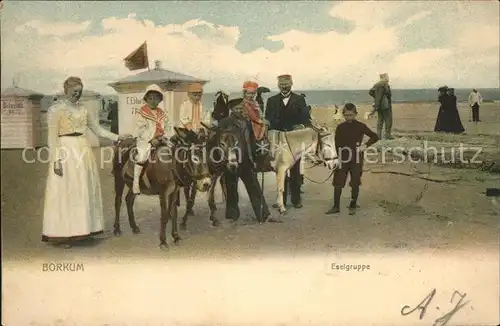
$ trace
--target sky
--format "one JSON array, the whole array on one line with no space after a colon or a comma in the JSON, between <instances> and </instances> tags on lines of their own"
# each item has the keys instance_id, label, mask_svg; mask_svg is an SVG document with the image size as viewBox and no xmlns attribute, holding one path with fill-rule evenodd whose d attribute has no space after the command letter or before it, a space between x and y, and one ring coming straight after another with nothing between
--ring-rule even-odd
<instances>
[{"instance_id":1,"label":"sky","mask_svg":"<svg viewBox=\"0 0 500 326\"><path fill-rule=\"evenodd\" d=\"M158 59L165 69L209 80L204 89L208 92L223 89L232 92L239 91L244 80L253 80L264 86L276 89L276 76L287 73L293 75L295 89L366 89L379 79L379 73L389 73L392 88L436 88L443 84L459 88L500 88L499 1L395 1L391 2L371 1L330 2L326 1L159 1L149 2L119 1L59 1L35 2L6 0L1 10L1 41L2 87L11 86L15 77L19 86L48 94L60 92L65 79L72 75L82 77L85 88L105 94L116 94L107 84L142 71L128 71L122 59L147 40L150 66Z\"/></svg>"}]
</instances>

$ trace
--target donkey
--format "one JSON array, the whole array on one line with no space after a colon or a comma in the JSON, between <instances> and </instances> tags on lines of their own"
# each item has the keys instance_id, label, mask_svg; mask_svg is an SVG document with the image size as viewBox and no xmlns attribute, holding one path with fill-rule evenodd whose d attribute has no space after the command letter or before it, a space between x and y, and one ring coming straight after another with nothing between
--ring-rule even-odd
<instances>
[{"instance_id":1,"label":"donkey","mask_svg":"<svg viewBox=\"0 0 500 326\"><path fill-rule=\"evenodd\" d=\"M238 134L240 132L232 128L220 128L217 126L213 126L202 123L207 131L207 151L209 155L208 161L209 171L211 175L211 185L208 194L208 203L210 211L209 219L213 226L220 227L220 221L216 218L215 213L217 209L214 197L215 187L219 178L224 197L227 198L226 189L223 173L236 173L238 169L239 163L243 150L239 147ZM187 203L186 212L180 225L183 230L187 229L187 221L195 201L197 190L194 186L184 188L186 193Z\"/></svg>"},{"instance_id":2,"label":"donkey","mask_svg":"<svg viewBox=\"0 0 500 326\"><path fill-rule=\"evenodd\" d=\"M228 95L219 90L215 95L214 100L214 109L211 115L212 119L212 124L208 125L202 122L201 125L206 129L207 145L207 150L209 154L209 169L212 176L212 182L208 196L208 203L210 210L209 220L211 221L213 226L220 226L220 221L216 218L215 213L217 209L214 197L215 188L218 179L219 180L225 202L227 198L226 186L222 175L225 169L230 172L235 172L238 168L238 141L234 132L217 128L219 121L225 120L229 115L230 111ZM196 187L191 185L183 188L186 200L186 210L180 226L183 230L187 229L187 224L188 216L194 216L193 209L197 193Z\"/></svg>"},{"instance_id":3,"label":"donkey","mask_svg":"<svg viewBox=\"0 0 500 326\"><path fill-rule=\"evenodd\" d=\"M178 233L177 210L177 201L180 188L194 182L198 190L204 192L208 191L211 183L211 179L207 161L203 159L203 154L206 144L195 133L183 128L174 128L176 135L170 141L161 140L160 145L153 149L143 171L143 175L140 180L141 192L146 195L159 195L161 212L160 238L160 248L167 249L166 234L166 227L168 220L172 220L172 235L175 244L179 244L182 240ZM113 170L115 186L115 213L114 232L115 236L121 235L120 222L120 210L122 202L122 196L126 184L129 189L126 198L126 203L130 226L134 234L141 233L136 223L133 208L136 195L132 192L133 170L135 147L126 147L118 145L115 149L113 160Z\"/></svg>"},{"instance_id":4,"label":"donkey","mask_svg":"<svg viewBox=\"0 0 500 326\"><path fill-rule=\"evenodd\" d=\"M330 133L325 129L316 127L311 124L310 126L288 132L273 130L268 131L267 135L269 143L270 153L272 157L272 164L273 168L276 173L277 197L276 205L281 215L286 214L286 209L283 202L283 194L284 190L286 173L300 158L306 155L310 155L314 151L316 157L332 170L337 167L339 163L338 156L336 151L334 135Z\"/></svg>"}]
</instances>

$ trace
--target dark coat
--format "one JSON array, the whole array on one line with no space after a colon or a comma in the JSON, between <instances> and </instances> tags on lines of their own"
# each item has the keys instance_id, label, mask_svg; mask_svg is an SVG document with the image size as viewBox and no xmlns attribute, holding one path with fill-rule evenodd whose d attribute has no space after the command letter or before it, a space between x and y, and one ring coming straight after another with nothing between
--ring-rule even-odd
<instances>
[{"instance_id":1,"label":"dark coat","mask_svg":"<svg viewBox=\"0 0 500 326\"><path fill-rule=\"evenodd\" d=\"M264 112L265 110L263 99L261 94L259 93L256 98L256 101L259 105L261 111Z\"/></svg>"},{"instance_id":2,"label":"dark coat","mask_svg":"<svg viewBox=\"0 0 500 326\"><path fill-rule=\"evenodd\" d=\"M443 95L445 96L440 96L439 100L441 104L436 123L435 130L437 132L441 132L454 133L458 134L464 132L465 130L462 124L460 116L458 111L457 100L456 95Z\"/></svg>"},{"instance_id":3,"label":"dark coat","mask_svg":"<svg viewBox=\"0 0 500 326\"><path fill-rule=\"evenodd\" d=\"M392 98L391 89L389 83L385 81L379 81L370 89L369 94L374 99L375 111L383 110L387 110L392 109Z\"/></svg>"},{"instance_id":4,"label":"dark coat","mask_svg":"<svg viewBox=\"0 0 500 326\"><path fill-rule=\"evenodd\" d=\"M283 103L281 93L273 96L268 99L266 106L265 117L270 123L269 129L285 131L292 131L299 124L308 125L311 120L309 109L305 101L304 97L292 92L289 100L286 106Z\"/></svg>"}]
</instances>

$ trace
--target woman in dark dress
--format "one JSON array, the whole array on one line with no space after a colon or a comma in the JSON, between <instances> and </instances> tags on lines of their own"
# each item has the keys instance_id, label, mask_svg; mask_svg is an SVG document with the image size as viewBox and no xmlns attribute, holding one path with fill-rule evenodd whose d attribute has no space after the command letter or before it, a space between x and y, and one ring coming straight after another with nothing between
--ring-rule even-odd
<instances>
[{"instance_id":1,"label":"woman in dark dress","mask_svg":"<svg viewBox=\"0 0 500 326\"><path fill-rule=\"evenodd\" d=\"M434 132L444 132L444 111L445 99L447 96L447 92L448 88L447 86L443 86L438 89L439 94L438 99L440 103L438 114L435 125Z\"/></svg>"},{"instance_id":2,"label":"woman in dark dress","mask_svg":"<svg viewBox=\"0 0 500 326\"><path fill-rule=\"evenodd\" d=\"M460 116L458 110L457 99L454 93L454 88L446 88L446 95L440 96L441 107L436 124L435 131L442 132L450 133L459 134L465 131L465 130L461 122Z\"/></svg>"},{"instance_id":3,"label":"woman in dark dress","mask_svg":"<svg viewBox=\"0 0 500 326\"><path fill-rule=\"evenodd\" d=\"M465 130L462 124L458 110L457 99L454 92L454 88L448 88L447 92L447 96L445 102L446 103L445 108L445 114L444 118L445 126L445 132L457 134L463 133Z\"/></svg>"}]
</instances>

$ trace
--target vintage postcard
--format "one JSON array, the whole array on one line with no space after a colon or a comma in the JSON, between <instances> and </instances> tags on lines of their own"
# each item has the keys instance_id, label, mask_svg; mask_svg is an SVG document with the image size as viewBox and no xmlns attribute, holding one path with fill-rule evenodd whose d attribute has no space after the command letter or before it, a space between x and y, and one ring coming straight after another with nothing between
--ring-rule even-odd
<instances>
[{"instance_id":1,"label":"vintage postcard","mask_svg":"<svg viewBox=\"0 0 500 326\"><path fill-rule=\"evenodd\" d=\"M500 205L500 6L498 1L8 1L1 1L1 92L2 326L34 325L167 325L326 325L498 325L500 321L499 239Z\"/></svg>"}]
</instances>

